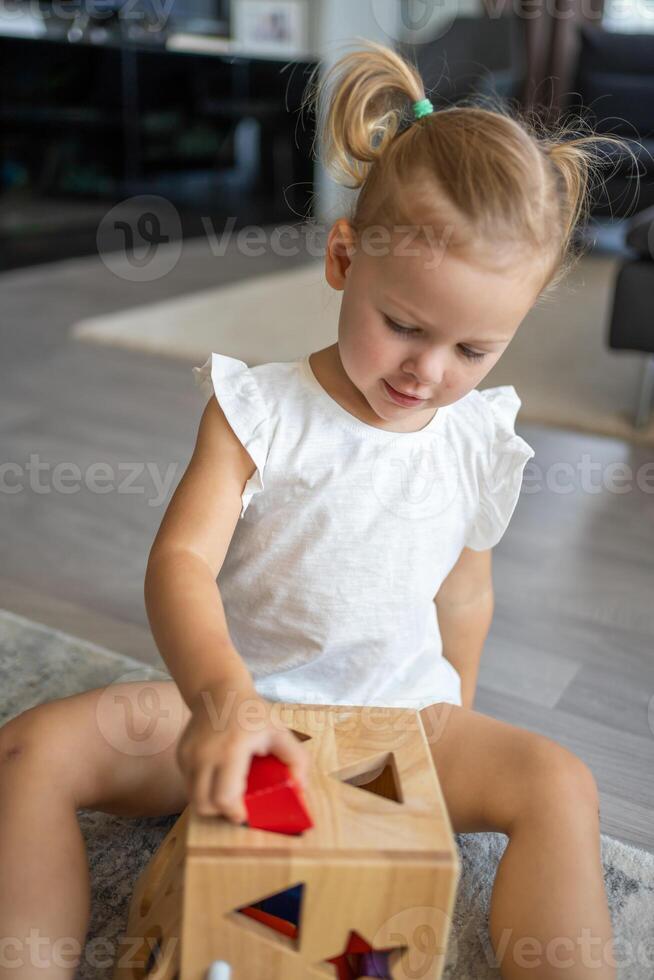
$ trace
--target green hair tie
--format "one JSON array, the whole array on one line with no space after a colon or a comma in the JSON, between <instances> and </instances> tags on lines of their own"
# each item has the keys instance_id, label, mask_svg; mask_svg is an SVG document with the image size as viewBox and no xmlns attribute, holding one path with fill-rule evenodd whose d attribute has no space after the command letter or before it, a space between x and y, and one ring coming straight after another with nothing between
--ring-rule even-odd
<instances>
[{"instance_id":1,"label":"green hair tie","mask_svg":"<svg viewBox=\"0 0 654 980\"><path fill-rule=\"evenodd\" d=\"M413 108L415 119L417 120L433 112L433 105L428 97L413 103Z\"/></svg>"}]
</instances>

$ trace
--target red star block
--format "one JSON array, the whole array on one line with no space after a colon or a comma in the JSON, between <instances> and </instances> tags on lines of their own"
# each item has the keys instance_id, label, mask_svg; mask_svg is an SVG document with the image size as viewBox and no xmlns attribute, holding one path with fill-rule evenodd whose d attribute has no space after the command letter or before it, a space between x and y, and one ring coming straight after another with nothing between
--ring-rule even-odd
<instances>
[{"instance_id":1,"label":"red star block","mask_svg":"<svg viewBox=\"0 0 654 980\"><path fill-rule=\"evenodd\" d=\"M247 822L250 827L291 835L300 833L313 826L300 786L294 780L288 766L272 754L262 756L253 756L248 777L244 800L247 813Z\"/></svg>"},{"instance_id":2,"label":"red star block","mask_svg":"<svg viewBox=\"0 0 654 980\"><path fill-rule=\"evenodd\" d=\"M336 966L338 980L354 980L367 974L361 970L366 967L362 954L376 952L391 952L391 950L376 950L357 933L352 930L345 952L326 961Z\"/></svg>"}]
</instances>

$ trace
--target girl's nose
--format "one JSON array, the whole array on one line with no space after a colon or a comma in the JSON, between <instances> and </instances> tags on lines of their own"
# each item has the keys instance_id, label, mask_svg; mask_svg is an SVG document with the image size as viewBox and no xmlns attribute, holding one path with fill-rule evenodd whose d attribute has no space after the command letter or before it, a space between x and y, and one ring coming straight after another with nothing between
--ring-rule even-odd
<instances>
[{"instance_id":1,"label":"girl's nose","mask_svg":"<svg viewBox=\"0 0 654 980\"><path fill-rule=\"evenodd\" d=\"M414 384L422 391L428 391L432 394L434 388L441 384L445 368L446 351L442 350L427 351L405 363L403 370L414 379Z\"/></svg>"}]
</instances>

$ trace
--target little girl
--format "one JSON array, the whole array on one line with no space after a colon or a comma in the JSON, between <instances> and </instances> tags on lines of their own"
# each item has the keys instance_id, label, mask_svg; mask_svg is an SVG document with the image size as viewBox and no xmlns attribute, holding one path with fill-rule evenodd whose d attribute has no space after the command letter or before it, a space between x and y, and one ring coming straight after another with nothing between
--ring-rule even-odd
<instances>
[{"instance_id":1,"label":"little girl","mask_svg":"<svg viewBox=\"0 0 654 980\"><path fill-rule=\"evenodd\" d=\"M554 741L473 710L478 664L493 612L491 556L517 504L524 466L534 451L513 429L520 402L513 387L476 388L506 350L528 310L572 265L572 235L585 204L592 138L538 133L503 109L464 104L435 112L415 68L387 47L370 43L338 60L316 89L316 103L333 82L319 125L325 162L341 181L361 190L351 213L331 227L325 256L326 281L342 294L337 343L291 362L272 362L249 368L238 359L214 353L194 375L208 397L190 464L174 495L150 553L144 589L149 622L172 680L114 685L37 706L13 719L0 731L0 936L14 940L0 976L37 976L24 939L38 928L47 977L72 977L88 927L89 880L76 809L87 808L130 817L180 813L190 802L201 814L246 820L242 796L252 755L276 753L302 782L311 778L310 752L274 715L274 702L410 706L421 714L454 832L500 831L509 838L494 884L488 929L503 978L607 980L616 976L601 860L597 786L586 764ZM79 955L66 958L56 942L74 939Z\"/></svg>"}]
</instances>

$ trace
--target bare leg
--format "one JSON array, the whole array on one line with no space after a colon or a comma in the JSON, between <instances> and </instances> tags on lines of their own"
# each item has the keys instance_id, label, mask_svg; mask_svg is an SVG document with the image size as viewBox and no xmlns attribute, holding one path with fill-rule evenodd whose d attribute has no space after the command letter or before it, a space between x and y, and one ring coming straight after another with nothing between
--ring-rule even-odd
<instances>
[{"instance_id":1,"label":"bare leg","mask_svg":"<svg viewBox=\"0 0 654 980\"><path fill-rule=\"evenodd\" d=\"M591 773L582 761L552 740L462 707L440 704L423 709L421 714L454 831L460 834L487 831L504 833L510 838L499 865L493 890L489 920L490 939L504 980L615 980L611 924L601 865L597 786Z\"/></svg>"},{"instance_id":2,"label":"bare leg","mask_svg":"<svg viewBox=\"0 0 654 980\"><path fill-rule=\"evenodd\" d=\"M0 768L0 850L2 869L0 880L0 912L1 934L0 976L24 978L42 976L67 978L72 976L79 959L88 926L90 891L85 845L76 816L75 802L65 790L58 789L47 779L26 783L26 769L19 756L4 761Z\"/></svg>"},{"instance_id":3,"label":"bare leg","mask_svg":"<svg viewBox=\"0 0 654 980\"><path fill-rule=\"evenodd\" d=\"M503 967L502 975L509 980L531 976L538 980L560 976L614 980L616 974L612 956L612 929L604 886L600 854L599 830L588 824L593 815L588 810L563 820L560 811L539 815L517 821L498 869L492 897L489 924L493 946Z\"/></svg>"},{"instance_id":4,"label":"bare leg","mask_svg":"<svg viewBox=\"0 0 654 980\"><path fill-rule=\"evenodd\" d=\"M0 978L15 980L71 980L81 959L89 920L90 888L86 849L76 815L79 808L95 809L124 816L176 814L186 807L186 793L175 755L176 742L190 714L173 682L139 682L118 684L38 706L10 721L0 732ZM143 712L156 698L157 718ZM146 687L149 697L141 700L138 693Z\"/></svg>"}]
</instances>

